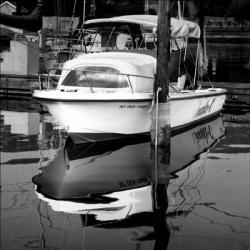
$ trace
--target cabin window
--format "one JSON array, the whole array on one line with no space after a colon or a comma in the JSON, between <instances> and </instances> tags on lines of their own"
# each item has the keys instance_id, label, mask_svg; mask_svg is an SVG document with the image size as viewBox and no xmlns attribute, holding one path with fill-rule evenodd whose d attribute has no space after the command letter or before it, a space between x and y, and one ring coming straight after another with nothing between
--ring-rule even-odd
<instances>
[{"instance_id":1,"label":"cabin window","mask_svg":"<svg viewBox=\"0 0 250 250\"><path fill-rule=\"evenodd\" d=\"M84 67L79 67L71 71L70 72L63 81L62 84L64 86L84 87L103 88L125 88L129 86L125 75L121 75L119 70L115 69L116 68L101 66L86 66Z\"/></svg>"}]
</instances>

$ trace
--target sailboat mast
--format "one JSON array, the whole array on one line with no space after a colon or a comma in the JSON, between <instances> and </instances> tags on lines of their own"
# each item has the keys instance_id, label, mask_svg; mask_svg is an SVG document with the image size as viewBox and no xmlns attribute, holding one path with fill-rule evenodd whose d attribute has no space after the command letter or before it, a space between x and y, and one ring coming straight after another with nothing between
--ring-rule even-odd
<instances>
[{"instance_id":1,"label":"sailboat mast","mask_svg":"<svg viewBox=\"0 0 250 250\"><path fill-rule=\"evenodd\" d=\"M149 5L148 0L145 1L145 6L146 14L149 14Z\"/></svg>"},{"instance_id":2,"label":"sailboat mast","mask_svg":"<svg viewBox=\"0 0 250 250\"><path fill-rule=\"evenodd\" d=\"M72 15L71 22L70 34L72 35L73 33L73 29L74 19L75 15L76 5L77 0L75 0L74 3Z\"/></svg>"},{"instance_id":3,"label":"sailboat mast","mask_svg":"<svg viewBox=\"0 0 250 250\"><path fill-rule=\"evenodd\" d=\"M204 46L204 32L205 24L204 11L203 2L204 1L200 0L199 15L199 25L201 29L201 45Z\"/></svg>"},{"instance_id":4,"label":"sailboat mast","mask_svg":"<svg viewBox=\"0 0 250 250\"><path fill-rule=\"evenodd\" d=\"M180 0L177 1L178 9L178 19L181 20L182 19L181 6Z\"/></svg>"},{"instance_id":5,"label":"sailboat mast","mask_svg":"<svg viewBox=\"0 0 250 250\"><path fill-rule=\"evenodd\" d=\"M83 7L82 20L82 29L85 21L85 15L86 9L85 11L86 7L86 0L83 0Z\"/></svg>"},{"instance_id":6,"label":"sailboat mast","mask_svg":"<svg viewBox=\"0 0 250 250\"><path fill-rule=\"evenodd\" d=\"M199 17L199 25L201 29L201 36L200 34L201 39L200 40L201 46L203 50L204 61L204 65L203 66L206 71L207 69L208 60L207 53L206 35L205 19L204 6L203 0L200 0Z\"/></svg>"}]
</instances>

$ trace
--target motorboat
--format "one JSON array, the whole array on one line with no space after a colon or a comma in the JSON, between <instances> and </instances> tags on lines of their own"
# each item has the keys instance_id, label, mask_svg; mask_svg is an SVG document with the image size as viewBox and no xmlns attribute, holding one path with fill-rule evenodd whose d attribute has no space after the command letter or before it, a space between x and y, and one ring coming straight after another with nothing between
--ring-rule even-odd
<instances>
[{"instance_id":1,"label":"motorboat","mask_svg":"<svg viewBox=\"0 0 250 250\"><path fill-rule=\"evenodd\" d=\"M42 90L35 90L33 96L42 103L63 127L71 134L80 135L91 141L100 138L114 138L124 135L133 135L150 132L151 118L150 110L152 105L154 77L156 65L156 60L152 57L148 55L132 53L112 52L105 53L97 53L85 55L65 63L63 72L61 75L56 89ZM226 90L218 88L211 88L202 90L187 90L170 94L170 99L171 129L176 130L184 127L216 114L221 111L225 98Z\"/></svg>"},{"instance_id":2,"label":"motorboat","mask_svg":"<svg viewBox=\"0 0 250 250\"><path fill-rule=\"evenodd\" d=\"M56 89L34 90L33 97L43 104L56 119L70 134L82 137L89 141L117 139L122 136L128 136L140 134L149 133L151 125L151 113L152 107L154 79L156 71L156 58L144 52L150 49L141 50L137 45L137 50L133 50L131 54L129 49L117 52L113 50L109 52L101 53L92 53L84 54L72 60L65 62ZM198 122L220 112L224 103L226 91L220 88L196 89L178 91L173 87L174 91L170 91L170 116L171 130L177 130ZM195 24L188 21L181 21L173 18L171 21L171 33L175 41L179 48L185 47L186 42L185 38L191 37L196 38L200 36L200 28ZM94 29L94 24L102 27L106 24L110 25L119 21L128 22L133 26L132 24L141 25L138 27L149 25L148 32L153 35L157 26L156 17L146 16L136 16L136 18L129 19L125 17L108 20L91 21L88 28ZM108 41L114 40L116 36L113 38L109 36ZM146 41L139 43L148 45ZM126 44L132 39L126 39ZM170 86L176 84L171 81ZM114 37L115 27L112 33ZM148 18L149 22L144 20ZM152 41L152 37L148 36Z\"/></svg>"}]
</instances>

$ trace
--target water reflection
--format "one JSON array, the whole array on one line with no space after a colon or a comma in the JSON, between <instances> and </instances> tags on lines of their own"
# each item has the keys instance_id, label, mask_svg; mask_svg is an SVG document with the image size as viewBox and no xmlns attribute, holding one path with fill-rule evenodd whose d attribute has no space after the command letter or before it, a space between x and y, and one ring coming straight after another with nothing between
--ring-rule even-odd
<instances>
[{"instance_id":1,"label":"water reflection","mask_svg":"<svg viewBox=\"0 0 250 250\"><path fill-rule=\"evenodd\" d=\"M116 249L116 247L120 249L166 249L169 242L170 232L167 218L179 216L187 212L187 209L182 209L182 203L175 205L176 189L171 194L167 189L170 181L178 176L179 171L185 168L198 159L199 155L213 145L225 132L221 117L174 136L171 139L171 164L166 164L165 173L165 184L159 183L156 172L154 156L155 152L147 138L142 137L135 141L127 140L115 143L75 144L71 137L67 138L65 145L59 150L55 158L40 173L32 178L36 186L36 192L39 198L49 204L54 211L80 215L83 232L83 245L88 249ZM41 216L41 223L44 229L43 239L49 239L49 235L52 229L51 225L59 224L60 216L45 215L40 207L39 212ZM202 178L203 172L199 167L194 174L190 174L188 178L192 185L196 186L198 181ZM190 194L192 199L196 199L196 194ZM72 240L66 244L74 246ZM65 223L65 231L67 226Z\"/></svg>"},{"instance_id":2,"label":"water reflection","mask_svg":"<svg viewBox=\"0 0 250 250\"><path fill-rule=\"evenodd\" d=\"M56 149L57 150L61 140L59 139L65 134L54 122L52 117L47 113L43 113L36 104L32 103L28 100L16 101L18 100L1 100L1 114L0 119L1 127L0 140L1 160L1 164L27 164L36 163L40 161L46 161L54 155ZM43 150L44 157L41 156L41 150Z\"/></svg>"},{"instance_id":3,"label":"water reflection","mask_svg":"<svg viewBox=\"0 0 250 250\"><path fill-rule=\"evenodd\" d=\"M12 151L16 148L12 146L18 142L24 152L25 152L36 139L37 135L39 132L39 127L40 117L37 112L19 112L6 110L2 110L0 119L1 125L1 136L0 134L1 139L0 146L1 150L6 151Z\"/></svg>"},{"instance_id":4,"label":"water reflection","mask_svg":"<svg viewBox=\"0 0 250 250\"><path fill-rule=\"evenodd\" d=\"M249 44L239 44L229 43L223 44L223 46L219 43L209 43L207 48L209 57L209 63L208 67L209 79L214 81L223 82L235 82L233 83L241 82L245 83L249 82L250 72L250 48Z\"/></svg>"},{"instance_id":5,"label":"water reflection","mask_svg":"<svg viewBox=\"0 0 250 250\"><path fill-rule=\"evenodd\" d=\"M90 194L99 194L108 193L141 187L149 184L154 170L152 167L152 149L147 137L141 137L133 140L129 139L114 143L114 142L87 144L75 144L70 135L66 141L65 145L59 151L57 155L50 164L46 167L42 173L34 177L34 181L38 186L38 191L48 196L58 199L83 197ZM177 135L171 137L171 162L168 172L173 174L193 162L199 154L209 147L219 138L224 134L224 130L222 118L218 118L208 123L201 125Z\"/></svg>"}]
</instances>

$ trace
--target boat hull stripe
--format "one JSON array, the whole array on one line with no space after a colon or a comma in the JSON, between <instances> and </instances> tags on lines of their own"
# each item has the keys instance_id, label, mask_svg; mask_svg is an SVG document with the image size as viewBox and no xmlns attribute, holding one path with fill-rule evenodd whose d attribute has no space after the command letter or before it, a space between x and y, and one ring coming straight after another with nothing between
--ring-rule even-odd
<instances>
[{"instance_id":1,"label":"boat hull stripe","mask_svg":"<svg viewBox=\"0 0 250 250\"><path fill-rule=\"evenodd\" d=\"M54 98L48 98L36 96L33 96L33 98L40 100L44 100L53 102L57 101L58 102L139 102L152 101L152 98L138 99L72 99ZM188 96L187 95L182 97L178 96L178 97L171 96L170 98L170 102L172 100L177 100L175 101L182 100L191 99L195 99L207 97L217 96L226 94L226 90L224 93L224 91L222 92L212 92L214 93L196 95Z\"/></svg>"}]
</instances>

